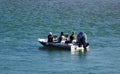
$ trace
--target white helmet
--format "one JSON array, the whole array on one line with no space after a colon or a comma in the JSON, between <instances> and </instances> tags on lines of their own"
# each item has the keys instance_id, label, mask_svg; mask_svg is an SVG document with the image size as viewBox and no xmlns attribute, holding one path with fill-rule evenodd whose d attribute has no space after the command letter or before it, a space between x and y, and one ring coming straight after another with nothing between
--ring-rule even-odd
<instances>
[{"instance_id":1,"label":"white helmet","mask_svg":"<svg viewBox=\"0 0 120 74\"><path fill-rule=\"evenodd\" d=\"M52 35L52 32L49 32L50 35Z\"/></svg>"}]
</instances>

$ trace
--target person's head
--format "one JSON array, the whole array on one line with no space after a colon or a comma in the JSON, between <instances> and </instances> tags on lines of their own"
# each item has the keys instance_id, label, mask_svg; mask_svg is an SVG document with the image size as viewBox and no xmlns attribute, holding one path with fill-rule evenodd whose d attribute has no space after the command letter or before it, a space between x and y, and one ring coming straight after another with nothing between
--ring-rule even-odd
<instances>
[{"instance_id":1,"label":"person's head","mask_svg":"<svg viewBox=\"0 0 120 74\"><path fill-rule=\"evenodd\" d=\"M48 33L51 35L52 35L52 32Z\"/></svg>"},{"instance_id":2,"label":"person's head","mask_svg":"<svg viewBox=\"0 0 120 74\"><path fill-rule=\"evenodd\" d=\"M62 35L64 35L62 31L61 34Z\"/></svg>"},{"instance_id":3,"label":"person's head","mask_svg":"<svg viewBox=\"0 0 120 74\"><path fill-rule=\"evenodd\" d=\"M76 32L72 32L72 35L76 34L74 33Z\"/></svg>"}]
</instances>

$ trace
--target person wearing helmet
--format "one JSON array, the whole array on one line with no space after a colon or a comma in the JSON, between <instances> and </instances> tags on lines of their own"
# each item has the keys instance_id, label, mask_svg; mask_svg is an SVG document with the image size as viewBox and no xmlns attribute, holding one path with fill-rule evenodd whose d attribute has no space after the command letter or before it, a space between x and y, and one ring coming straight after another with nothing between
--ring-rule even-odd
<instances>
[{"instance_id":1,"label":"person wearing helmet","mask_svg":"<svg viewBox=\"0 0 120 74\"><path fill-rule=\"evenodd\" d=\"M48 36L48 42L53 42L53 36L51 31Z\"/></svg>"}]
</instances>

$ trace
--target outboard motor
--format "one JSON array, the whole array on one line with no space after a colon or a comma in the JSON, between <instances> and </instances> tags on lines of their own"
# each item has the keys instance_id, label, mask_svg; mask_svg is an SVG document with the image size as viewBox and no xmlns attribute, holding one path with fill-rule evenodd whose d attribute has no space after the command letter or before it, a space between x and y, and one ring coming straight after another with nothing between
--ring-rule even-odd
<instances>
[{"instance_id":1,"label":"outboard motor","mask_svg":"<svg viewBox=\"0 0 120 74\"><path fill-rule=\"evenodd\" d=\"M80 32L77 36L77 41L80 48L83 44L84 49L86 49L86 47L90 44L88 43L87 42L87 37L86 33L82 32Z\"/></svg>"}]
</instances>

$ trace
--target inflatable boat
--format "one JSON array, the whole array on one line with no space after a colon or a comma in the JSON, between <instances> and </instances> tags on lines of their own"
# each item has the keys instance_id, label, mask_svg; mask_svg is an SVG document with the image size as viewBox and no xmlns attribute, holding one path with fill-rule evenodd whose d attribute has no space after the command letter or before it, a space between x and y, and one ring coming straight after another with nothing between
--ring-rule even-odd
<instances>
[{"instance_id":1,"label":"inflatable boat","mask_svg":"<svg viewBox=\"0 0 120 74\"><path fill-rule=\"evenodd\" d=\"M38 38L38 42L40 43L45 47L50 47L62 49L69 50L72 52L74 51L78 51L82 52L87 51L89 50L89 46L85 47L88 49L84 49L83 46L80 47L76 44L77 43L73 41L72 43L65 43L65 41L60 42L62 43L54 42L48 42L47 39L44 39Z\"/></svg>"}]
</instances>

